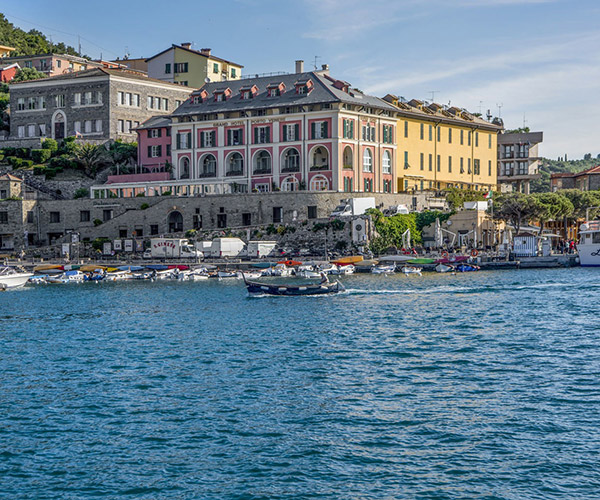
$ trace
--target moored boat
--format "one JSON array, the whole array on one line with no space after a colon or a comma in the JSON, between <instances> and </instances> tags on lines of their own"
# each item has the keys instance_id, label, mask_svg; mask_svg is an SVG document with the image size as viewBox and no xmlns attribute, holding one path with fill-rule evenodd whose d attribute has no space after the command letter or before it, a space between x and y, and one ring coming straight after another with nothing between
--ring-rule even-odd
<instances>
[{"instance_id":1,"label":"moored boat","mask_svg":"<svg viewBox=\"0 0 600 500\"><path fill-rule=\"evenodd\" d=\"M456 271L459 272L472 272L479 271L480 267L479 266L468 264L462 263L456 266Z\"/></svg>"},{"instance_id":2,"label":"moored boat","mask_svg":"<svg viewBox=\"0 0 600 500\"><path fill-rule=\"evenodd\" d=\"M580 240L577 246L578 253L579 255L580 265L584 267L600 267L600 220L586 222L580 226L579 235L580 233Z\"/></svg>"},{"instance_id":3,"label":"moored boat","mask_svg":"<svg viewBox=\"0 0 600 500\"><path fill-rule=\"evenodd\" d=\"M405 266L403 267L402 268L402 272L406 275L415 274L420 276L422 272L422 268L413 266Z\"/></svg>"},{"instance_id":4,"label":"moored boat","mask_svg":"<svg viewBox=\"0 0 600 500\"><path fill-rule=\"evenodd\" d=\"M313 284L306 284L290 285L274 283L268 283L252 281L247 280L242 272L242 277L249 293L254 295L259 294L263 295L292 296L318 295L338 293L344 289L338 281L330 282L325 274L321 274L321 282Z\"/></svg>"},{"instance_id":5,"label":"moored boat","mask_svg":"<svg viewBox=\"0 0 600 500\"><path fill-rule=\"evenodd\" d=\"M19 272L12 268L8 267L0 267L0 289L4 290L7 289L18 288L24 286L27 282L33 275L33 273Z\"/></svg>"},{"instance_id":6,"label":"moored boat","mask_svg":"<svg viewBox=\"0 0 600 500\"><path fill-rule=\"evenodd\" d=\"M387 274L394 273L396 270L396 265L394 264L379 264L371 269L371 273L374 274Z\"/></svg>"},{"instance_id":7,"label":"moored boat","mask_svg":"<svg viewBox=\"0 0 600 500\"><path fill-rule=\"evenodd\" d=\"M454 267L440 262L435 267L436 272L441 273L451 272L454 271Z\"/></svg>"}]
</instances>

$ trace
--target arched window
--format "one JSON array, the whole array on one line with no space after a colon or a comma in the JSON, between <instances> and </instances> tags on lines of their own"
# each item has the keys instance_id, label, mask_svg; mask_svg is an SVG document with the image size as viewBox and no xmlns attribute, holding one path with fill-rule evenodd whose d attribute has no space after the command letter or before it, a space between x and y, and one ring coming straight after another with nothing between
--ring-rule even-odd
<instances>
[{"instance_id":1,"label":"arched window","mask_svg":"<svg viewBox=\"0 0 600 500\"><path fill-rule=\"evenodd\" d=\"M299 182L297 178L292 176L289 176L284 179L281 184L281 190L284 191L297 191L299 188Z\"/></svg>"},{"instance_id":2,"label":"arched window","mask_svg":"<svg viewBox=\"0 0 600 500\"><path fill-rule=\"evenodd\" d=\"M327 178L325 176L321 175L316 175L311 179L310 186L310 190L313 191L321 191L328 190L329 188L329 182Z\"/></svg>"},{"instance_id":3,"label":"arched window","mask_svg":"<svg viewBox=\"0 0 600 500\"><path fill-rule=\"evenodd\" d=\"M271 174L271 155L266 150L261 150L256 154L255 158L255 162L253 174Z\"/></svg>"},{"instance_id":4,"label":"arched window","mask_svg":"<svg viewBox=\"0 0 600 500\"><path fill-rule=\"evenodd\" d=\"M294 148L289 148L291 149L286 150L283 156L283 162L281 171L285 173L286 172L300 172L300 156L298 150Z\"/></svg>"},{"instance_id":5,"label":"arched window","mask_svg":"<svg viewBox=\"0 0 600 500\"><path fill-rule=\"evenodd\" d=\"M190 175L189 163L189 159L187 157L183 157L180 161L180 179L189 179Z\"/></svg>"},{"instance_id":6,"label":"arched window","mask_svg":"<svg viewBox=\"0 0 600 500\"><path fill-rule=\"evenodd\" d=\"M203 159L201 165L201 169L200 176L201 178L212 177L216 177L216 158L211 154L207 154Z\"/></svg>"},{"instance_id":7,"label":"arched window","mask_svg":"<svg viewBox=\"0 0 600 500\"><path fill-rule=\"evenodd\" d=\"M353 169L353 154L352 150L350 146L346 146L344 149L343 156L343 168L346 169Z\"/></svg>"},{"instance_id":8,"label":"arched window","mask_svg":"<svg viewBox=\"0 0 600 500\"><path fill-rule=\"evenodd\" d=\"M168 219L168 233L180 232L184 231L183 230L183 218L182 214L178 211L174 211L169 214Z\"/></svg>"},{"instance_id":9,"label":"arched window","mask_svg":"<svg viewBox=\"0 0 600 500\"><path fill-rule=\"evenodd\" d=\"M382 162L382 173L385 174L392 174L391 156L389 152L390 151L385 151L383 155Z\"/></svg>"},{"instance_id":10,"label":"arched window","mask_svg":"<svg viewBox=\"0 0 600 500\"><path fill-rule=\"evenodd\" d=\"M363 155L363 172L373 172L372 155L370 149L365 149Z\"/></svg>"},{"instance_id":11,"label":"arched window","mask_svg":"<svg viewBox=\"0 0 600 500\"><path fill-rule=\"evenodd\" d=\"M314 149L311 156L312 161L311 163L310 170L329 170L329 154L327 149L319 146Z\"/></svg>"},{"instance_id":12,"label":"arched window","mask_svg":"<svg viewBox=\"0 0 600 500\"><path fill-rule=\"evenodd\" d=\"M235 152L228 156L226 176L241 176L244 174L243 170L244 166L242 154Z\"/></svg>"}]
</instances>

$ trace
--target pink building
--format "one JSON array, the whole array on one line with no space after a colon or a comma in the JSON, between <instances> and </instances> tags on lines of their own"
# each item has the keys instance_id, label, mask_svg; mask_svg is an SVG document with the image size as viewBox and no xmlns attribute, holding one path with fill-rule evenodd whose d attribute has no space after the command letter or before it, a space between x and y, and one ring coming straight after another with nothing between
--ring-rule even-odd
<instances>
[{"instance_id":1,"label":"pink building","mask_svg":"<svg viewBox=\"0 0 600 500\"><path fill-rule=\"evenodd\" d=\"M171 140L170 127L171 119L167 116L156 116L149 119L136 129L138 136L138 164L143 167L144 172L161 172L170 171L171 159Z\"/></svg>"}]
</instances>

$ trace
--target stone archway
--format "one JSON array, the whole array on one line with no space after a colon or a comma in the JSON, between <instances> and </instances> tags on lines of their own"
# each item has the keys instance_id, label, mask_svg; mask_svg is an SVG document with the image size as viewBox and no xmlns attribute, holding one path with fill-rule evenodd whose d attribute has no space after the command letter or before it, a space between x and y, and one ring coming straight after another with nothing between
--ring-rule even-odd
<instances>
[{"instance_id":1,"label":"stone archway","mask_svg":"<svg viewBox=\"0 0 600 500\"><path fill-rule=\"evenodd\" d=\"M56 140L60 140L64 139L67 135L67 122L65 113L61 110L56 110L52 117L52 128L51 132L52 134L52 138Z\"/></svg>"},{"instance_id":2,"label":"stone archway","mask_svg":"<svg viewBox=\"0 0 600 500\"><path fill-rule=\"evenodd\" d=\"M183 218L182 214L178 211L172 211L169 215L167 220L168 230L169 233L182 232L183 230Z\"/></svg>"}]
</instances>

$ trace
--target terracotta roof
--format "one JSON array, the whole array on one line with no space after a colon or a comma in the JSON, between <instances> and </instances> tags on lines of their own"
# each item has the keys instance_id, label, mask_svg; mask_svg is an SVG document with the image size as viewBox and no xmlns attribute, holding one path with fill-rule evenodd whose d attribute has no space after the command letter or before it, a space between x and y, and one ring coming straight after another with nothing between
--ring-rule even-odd
<instances>
[{"instance_id":1,"label":"terracotta roof","mask_svg":"<svg viewBox=\"0 0 600 500\"><path fill-rule=\"evenodd\" d=\"M244 66L237 63L233 62L211 55L209 55L193 49L184 47L176 44L172 44L172 46L160 52L149 58L145 59L146 62L151 60L159 56L172 49L177 48L185 51L208 58L234 65L243 68Z\"/></svg>"},{"instance_id":2,"label":"terracotta roof","mask_svg":"<svg viewBox=\"0 0 600 500\"><path fill-rule=\"evenodd\" d=\"M68 73L40 79L13 83L10 85L14 86L34 83L42 81L53 81L79 79L83 78L101 76L114 76L147 82L158 83L175 87L183 90L188 89L190 93L195 89L192 87L186 87L173 83L148 77L142 73L126 68L102 68L98 67L85 70Z\"/></svg>"},{"instance_id":3,"label":"terracotta roof","mask_svg":"<svg viewBox=\"0 0 600 500\"><path fill-rule=\"evenodd\" d=\"M18 181L20 182L24 181L21 178L14 176L8 173L0 176L0 180Z\"/></svg>"},{"instance_id":4,"label":"terracotta roof","mask_svg":"<svg viewBox=\"0 0 600 500\"><path fill-rule=\"evenodd\" d=\"M586 175L595 174L600 174L600 165L598 165L579 172L571 173L552 173L550 178L561 178L578 177Z\"/></svg>"}]
</instances>

